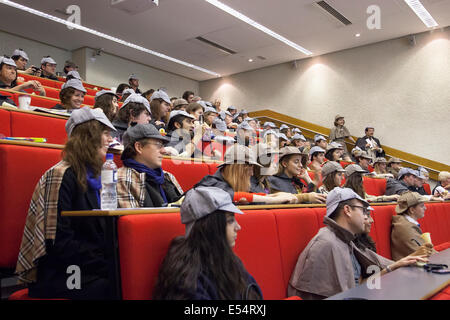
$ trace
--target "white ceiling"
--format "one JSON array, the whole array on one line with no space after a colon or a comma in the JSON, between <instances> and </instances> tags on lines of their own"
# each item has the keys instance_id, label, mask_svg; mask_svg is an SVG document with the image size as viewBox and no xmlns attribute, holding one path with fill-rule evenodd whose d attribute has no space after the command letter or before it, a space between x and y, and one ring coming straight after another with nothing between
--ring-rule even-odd
<instances>
[{"instance_id":1,"label":"white ceiling","mask_svg":"<svg viewBox=\"0 0 450 320\"><path fill-rule=\"evenodd\" d=\"M81 25L88 27L144 47L199 66L218 73L224 76L290 61L307 58L305 55L220 10L203 0L159 0L159 6L132 16L115 8L110 8L110 0L38 0L14 0L16 2L61 18L67 18L62 14L54 11L58 9L64 11L67 6L74 4L81 6ZM319 9L312 0L221 0L226 4L279 34L313 52L315 56L426 31L429 30L402 0L326 0L353 24L345 27ZM120 56L200 81L213 78L213 76L124 46L81 31L69 31L66 26L0 4L0 29L12 33L70 50L74 50L83 47L104 48L106 52ZM422 0L423 4L439 24L439 28L450 26L450 0ZM367 30L366 21L369 16L366 12L368 6L376 4L381 8L381 30ZM198 35L238 52L233 55L224 54L195 40ZM254 58L254 63L248 62L248 58ZM266 60L255 59L262 55ZM361 37L356 38L355 33L361 33Z\"/></svg>"}]
</instances>

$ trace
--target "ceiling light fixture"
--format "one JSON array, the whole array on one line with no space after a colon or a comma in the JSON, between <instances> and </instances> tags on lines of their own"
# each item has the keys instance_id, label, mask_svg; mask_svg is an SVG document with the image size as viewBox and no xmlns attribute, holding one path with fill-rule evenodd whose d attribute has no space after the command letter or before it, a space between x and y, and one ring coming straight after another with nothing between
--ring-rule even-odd
<instances>
[{"instance_id":1,"label":"ceiling light fixture","mask_svg":"<svg viewBox=\"0 0 450 320\"><path fill-rule=\"evenodd\" d=\"M16 3L8 0L0 0L0 3L2 3L9 6L41 17L73 28L82 31L89 33L108 40L112 41L137 50L171 61L185 66L217 77L221 77L221 75L215 72L206 69L183 61L166 55L125 41L120 39L100 32L65 20L25 6Z\"/></svg>"},{"instance_id":2,"label":"ceiling light fixture","mask_svg":"<svg viewBox=\"0 0 450 320\"><path fill-rule=\"evenodd\" d=\"M419 0L404 0L408 5L422 21L428 28L435 27L439 25L437 23L431 15Z\"/></svg>"},{"instance_id":3,"label":"ceiling light fixture","mask_svg":"<svg viewBox=\"0 0 450 320\"><path fill-rule=\"evenodd\" d=\"M253 62L253 59L250 58L249 60L248 58L248 62Z\"/></svg>"},{"instance_id":4,"label":"ceiling light fixture","mask_svg":"<svg viewBox=\"0 0 450 320\"><path fill-rule=\"evenodd\" d=\"M359 33L355 34L355 37L360 37L361 35L362 34Z\"/></svg>"},{"instance_id":5,"label":"ceiling light fixture","mask_svg":"<svg viewBox=\"0 0 450 320\"><path fill-rule=\"evenodd\" d=\"M307 55L312 55L312 52L293 42L280 35L264 26L256 22L250 18L246 16L232 8L216 0L204 0L207 2L223 11L224 11L231 15L261 31L284 43L301 52Z\"/></svg>"}]
</instances>

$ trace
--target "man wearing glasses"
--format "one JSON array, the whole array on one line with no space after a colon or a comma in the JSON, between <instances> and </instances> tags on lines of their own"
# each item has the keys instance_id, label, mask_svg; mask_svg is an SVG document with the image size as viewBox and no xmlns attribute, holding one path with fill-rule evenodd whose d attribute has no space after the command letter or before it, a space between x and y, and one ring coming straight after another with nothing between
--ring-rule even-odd
<instances>
[{"instance_id":1,"label":"man wearing glasses","mask_svg":"<svg viewBox=\"0 0 450 320\"><path fill-rule=\"evenodd\" d=\"M381 271L381 275L401 267L413 264L417 261L427 262L426 257L415 251L416 256L410 255L396 262L387 259L368 249L362 250L355 246L354 241L356 236L365 232L365 225L371 222L371 213L372 209L367 202L350 189L337 187L328 194L327 201L327 210L324 219L325 227L319 230L318 234L312 239L300 255L288 286L288 296L296 295L304 299L323 299L352 288L362 283L373 274L368 272L369 266L375 266Z\"/></svg>"},{"instance_id":2,"label":"man wearing glasses","mask_svg":"<svg viewBox=\"0 0 450 320\"><path fill-rule=\"evenodd\" d=\"M182 189L174 176L168 172L164 172L161 167L164 153L164 145L170 140L161 135L157 129L151 124L137 124L128 128L123 137L124 150L121 156L124 166L118 170L117 188L118 206L122 208L155 207L165 207L170 203L178 201L183 193Z\"/></svg>"}]
</instances>

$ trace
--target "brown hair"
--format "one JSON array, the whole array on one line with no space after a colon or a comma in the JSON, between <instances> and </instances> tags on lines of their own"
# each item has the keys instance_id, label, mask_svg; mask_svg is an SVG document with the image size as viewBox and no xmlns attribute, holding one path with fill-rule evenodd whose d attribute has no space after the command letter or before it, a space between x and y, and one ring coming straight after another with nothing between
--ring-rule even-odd
<instances>
[{"instance_id":1,"label":"brown hair","mask_svg":"<svg viewBox=\"0 0 450 320\"><path fill-rule=\"evenodd\" d=\"M67 108L67 110L73 109L72 108L70 102L70 100L75 93L76 90L73 88L69 87L61 90L59 94L60 100L62 105Z\"/></svg>"},{"instance_id":2,"label":"brown hair","mask_svg":"<svg viewBox=\"0 0 450 320\"><path fill-rule=\"evenodd\" d=\"M322 182L325 187L328 190L326 191L330 191L332 190L336 187L338 187L335 182L335 178L337 174L337 171L335 171L329 174L324 178Z\"/></svg>"},{"instance_id":3,"label":"brown hair","mask_svg":"<svg viewBox=\"0 0 450 320\"><path fill-rule=\"evenodd\" d=\"M107 118L112 122L118 110L114 110L114 107L112 102L115 96L111 94L104 94L96 99L94 106L94 108L98 108L102 109Z\"/></svg>"},{"instance_id":4,"label":"brown hair","mask_svg":"<svg viewBox=\"0 0 450 320\"><path fill-rule=\"evenodd\" d=\"M364 199L365 197L365 187L364 189L362 174L357 172L353 173L353 174L346 178L346 181L344 186L345 188L349 188L351 189L361 197Z\"/></svg>"},{"instance_id":5,"label":"brown hair","mask_svg":"<svg viewBox=\"0 0 450 320\"><path fill-rule=\"evenodd\" d=\"M103 160L99 155L99 149L102 145L101 141L101 137L104 130L111 130L107 127L96 120L91 120L75 126L62 152L62 159L69 164L77 177L77 181L84 193L87 189L86 175L88 166L96 177L100 175Z\"/></svg>"},{"instance_id":6,"label":"brown hair","mask_svg":"<svg viewBox=\"0 0 450 320\"><path fill-rule=\"evenodd\" d=\"M145 138L133 142L126 145L121 155L121 160L132 159L136 158L137 152L135 148L135 142L139 142L141 145L143 147L149 143L150 139L149 138Z\"/></svg>"},{"instance_id":7,"label":"brown hair","mask_svg":"<svg viewBox=\"0 0 450 320\"><path fill-rule=\"evenodd\" d=\"M292 156L299 155L301 156L301 161L303 168L306 168L307 157L305 155L301 154L291 154L285 156L280 159L279 160L278 166L278 170L276 175L280 175L284 173L285 168L282 166L282 162L287 161L285 162L289 162Z\"/></svg>"},{"instance_id":8,"label":"brown hair","mask_svg":"<svg viewBox=\"0 0 450 320\"><path fill-rule=\"evenodd\" d=\"M191 114L195 113L198 109L202 109L203 111L203 107L198 103L194 102L190 103L186 106L186 109L185 109L187 113Z\"/></svg>"},{"instance_id":9,"label":"brown hair","mask_svg":"<svg viewBox=\"0 0 450 320\"><path fill-rule=\"evenodd\" d=\"M383 174L388 173L386 168L383 170L382 171L379 165L379 163L375 163L374 166L374 171L378 174Z\"/></svg>"},{"instance_id":10,"label":"brown hair","mask_svg":"<svg viewBox=\"0 0 450 320\"><path fill-rule=\"evenodd\" d=\"M161 112L161 105L163 100L161 99L154 99L150 102L150 106L152 117L155 121L161 121L165 122L166 119L162 119Z\"/></svg>"},{"instance_id":11,"label":"brown hair","mask_svg":"<svg viewBox=\"0 0 450 320\"><path fill-rule=\"evenodd\" d=\"M250 180L251 176L247 174L247 168L248 164L230 164L223 167L221 172L224 179L232 188L236 192L250 192Z\"/></svg>"},{"instance_id":12,"label":"brown hair","mask_svg":"<svg viewBox=\"0 0 450 320\"><path fill-rule=\"evenodd\" d=\"M141 103L131 102L119 109L118 113L117 111L116 119L120 121L121 122L128 123L130 119L131 116L136 117L137 117L144 111L148 111L144 104Z\"/></svg>"}]
</instances>

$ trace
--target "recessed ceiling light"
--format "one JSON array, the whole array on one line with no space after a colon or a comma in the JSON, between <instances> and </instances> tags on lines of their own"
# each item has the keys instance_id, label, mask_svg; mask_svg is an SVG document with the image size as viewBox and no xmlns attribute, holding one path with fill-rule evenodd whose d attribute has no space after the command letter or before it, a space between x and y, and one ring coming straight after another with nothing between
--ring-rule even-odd
<instances>
[{"instance_id":1,"label":"recessed ceiling light","mask_svg":"<svg viewBox=\"0 0 450 320\"><path fill-rule=\"evenodd\" d=\"M249 60L248 58L248 62L253 62L253 59L250 58Z\"/></svg>"},{"instance_id":2,"label":"recessed ceiling light","mask_svg":"<svg viewBox=\"0 0 450 320\"><path fill-rule=\"evenodd\" d=\"M362 34L359 33L355 34L355 37L360 37L361 35Z\"/></svg>"},{"instance_id":3,"label":"recessed ceiling light","mask_svg":"<svg viewBox=\"0 0 450 320\"><path fill-rule=\"evenodd\" d=\"M428 28L435 27L439 25L437 23L431 15L419 0L404 0L408 5L422 21Z\"/></svg>"},{"instance_id":4,"label":"recessed ceiling light","mask_svg":"<svg viewBox=\"0 0 450 320\"><path fill-rule=\"evenodd\" d=\"M312 55L312 52L293 42L280 35L264 26L258 23L234 9L216 0L204 0L207 2L222 10L244 22L254 27L278 40L307 55Z\"/></svg>"},{"instance_id":5,"label":"recessed ceiling light","mask_svg":"<svg viewBox=\"0 0 450 320\"><path fill-rule=\"evenodd\" d=\"M25 6L16 3L8 0L0 0L0 3L2 3L9 6L41 17L67 26L75 29L89 33L108 40L112 41L137 50L168 60L211 75L218 77L222 76L215 72L206 69L172 57L166 55L152 50L130 43L120 39L100 32L65 20Z\"/></svg>"}]
</instances>

